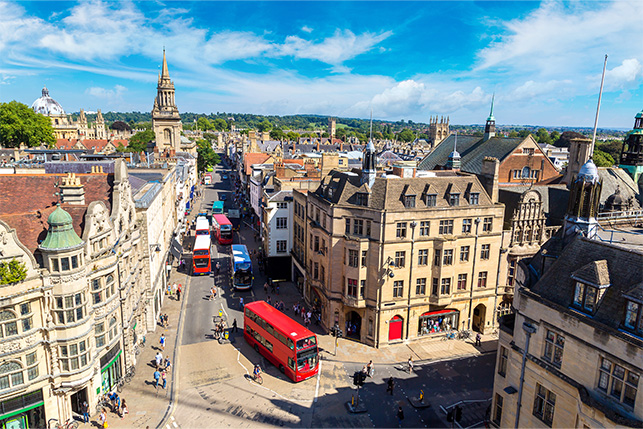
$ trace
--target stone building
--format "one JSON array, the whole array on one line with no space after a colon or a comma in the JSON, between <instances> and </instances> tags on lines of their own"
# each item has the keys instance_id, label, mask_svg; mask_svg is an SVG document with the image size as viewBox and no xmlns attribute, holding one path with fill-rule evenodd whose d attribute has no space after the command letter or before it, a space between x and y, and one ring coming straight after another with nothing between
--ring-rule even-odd
<instances>
[{"instance_id":1,"label":"stone building","mask_svg":"<svg viewBox=\"0 0 643 429\"><path fill-rule=\"evenodd\" d=\"M497 296L496 281L504 206L493 202L476 176L453 171L431 171L424 177L376 177L374 146L369 143L364 154L362 172L331 171L313 193L294 192L294 254L298 265L305 265L305 276L304 295L310 304L321 310L322 323L328 328L336 324L346 327L347 336L379 348L400 341L415 340L444 334L447 329L473 329L484 332L493 326Z\"/></svg>"},{"instance_id":2,"label":"stone building","mask_svg":"<svg viewBox=\"0 0 643 429\"><path fill-rule=\"evenodd\" d=\"M627 171L639 188L639 194L643 194L643 110L635 115L635 123L633 129L628 133L623 145L622 153L620 158L619 167Z\"/></svg>"},{"instance_id":3,"label":"stone building","mask_svg":"<svg viewBox=\"0 0 643 429\"><path fill-rule=\"evenodd\" d=\"M428 136L429 137L428 142L431 147L435 147L450 135L449 122L449 117L430 117L429 123Z\"/></svg>"},{"instance_id":4,"label":"stone building","mask_svg":"<svg viewBox=\"0 0 643 429\"><path fill-rule=\"evenodd\" d=\"M96 168L89 174L24 174L0 175L0 240L0 263L15 261L24 264L26 275L11 283L0 281L0 306L2 337L0 341L0 421L3 426L46 427L52 417L64 422L80 411L80 404L86 400L94 408L98 395L112 389L125 370L136 363L136 347L144 331L144 281L141 275L141 262L144 256L140 226L137 222L126 166L118 159L113 175Z\"/></svg>"}]
</instances>

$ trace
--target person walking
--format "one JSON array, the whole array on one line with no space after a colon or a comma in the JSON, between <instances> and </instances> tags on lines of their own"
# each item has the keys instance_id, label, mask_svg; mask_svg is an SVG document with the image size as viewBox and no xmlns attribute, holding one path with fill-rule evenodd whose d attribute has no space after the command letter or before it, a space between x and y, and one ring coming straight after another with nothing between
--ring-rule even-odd
<instances>
[{"instance_id":1,"label":"person walking","mask_svg":"<svg viewBox=\"0 0 643 429\"><path fill-rule=\"evenodd\" d=\"M180 283L177 288L177 300L180 301L181 294L182 290L182 286Z\"/></svg>"},{"instance_id":2,"label":"person walking","mask_svg":"<svg viewBox=\"0 0 643 429\"><path fill-rule=\"evenodd\" d=\"M232 325L232 329L233 333L236 333L237 331L237 322L236 317L233 321Z\"/></svg>"},{"instance_id":3,"label":"person walking","mask_svg":"<svg viewBox=\"0 0 643 429\"><path fill-rule=\"evenodd\" d=\"M155 386L157 389L160 381L161 375L161 374L158 368L154 371L154 374Z\"/></svg>"},{"instance_id":4,"label":"person walking","mask_svg":"<svg viewBox=\"0 0 643 429\"><path fill-rule=\"evenodd\" d=\"M393 395L394 382L393 377L390 377L387 382L387 388L386 392L389 393L391 394L389 395Z\"/></svg>"},{"instance_id":5,"label":"person walking","mask_svg":"<svg viewBox=\"0 0 643 429\"><path fill-rule=\"evenodd\" d=\"M123 419L125 415L129 413L126 403L125 399L123 399L122 402L120 411L120 415L121 419Z\"/></svg>"},{"instance_id":6,"label":"person walking","mask_svg":"<svg viewBox=\"0 0 643 429\"><path fill-rule=\"evenodd\" d=\"M239 306L240 310L243 310L244 306L244 302L243 297L240 297L239 300Z\"/></svg>"},{"instance_id":7,"label":"person walking","mask_svg":"<svg viewBox=\"0 0 643 429\"><path fill-rule=\"evenodd\" d=\"M404 419L404 413L402 407L403 406L398 406L398 408L396 416L398 420L398 427L401 427L402 423L402 422Z\"/></svg>"},{"instance_id":8,"label":"person walking","mask_svg":"<svg viewBox=\"0 0 643 429\"><path fill-rule=\"evenodd\" d=\"M81 405L81 409L83 416L83 421L84 423L88 423L89 421L89 406L87 402L88 401L83 401L83 402Z\"/></svg>"},{"instance_id":9,"label":"person walking","mask_svg":"<svg viewBox=\"0 0 643 429\"><path fill-rule=\"evenodd\" d=\"M476 334L475 341L475 346L481 346L481 334L479 332Z\"/></svg>"},{"instance_id":10,"label":"person walking","mask_svg":"<svg viewBox=\"0 0 643 429\"><path fill-rule=\"evenodd\" d=\"M367 372L368 377L372 378L374 369L373 361L371 359L367 365L366 364Z\"/></svg>"},{"instance_id":11,"label":"person walking","mask_svg":"<svg viewBox=\"0 0 643 429\"><path fill-rule=\"evenodd\" d=\"M102 408L98 418L97 420L99 427L103 428L107 428L108 427L107 420L107 413L105 408Z\"/></svg>"},{"instance_id":12,"label":"person walking","mask_svg":"<svg viewBox=\"0 0 643 429\"><path fill-rule=\"evenodd\" d=\"M213 285L210 290L210 295L209 299L210 301L216 298L216 287Z\"/></svg>"},{"instance_id":13,"label":"person walking","mask_svg":"<svg viewBox=\"0 0 643 429\"><path fill-rule=\"evenodd\" d=\"M162 384L162 388L165 389L166 389L167 379L167 374L165 370L164 369L161 373Z\"/></svg>"},{"instance_id":14,"label":"person walking","mask_svg":"<svg viewBox=\"0 0 643 429\"><path fill-rule=\"evenodd\" d=\"M163 356L161 352L162 351L158 351L155 357L157 370L159 367L160 369L161 364L163 360Z\"/></svg>"},{"instance_id":15,"label":"person walking","mask_svg":"<svg viewBox=\"0 0 643 429\"><path fill-rule=\"evenodd\" d=\"M169 356L170 355L166 356L164 363L164 367L165 371L168 371L171 367L171 362Z\"/></svg>"},{"instance_id":16,"label":"person walking","mask_svg":"<svg viewBox=\"0 0 643 429\"><path fill-rule=\"evenodd\" d=\"M269 283L265 282L263 288L264 288L264 292L266 293L267 296L268 290L268 284Z\"/></svg>"},{"instance_id":17,"label":"person walking","mask_svg":"<svg viewBox=\"0 0 643 429\"><path fill-rule=\"evenodd\" d=\"M164 333L162 333L159 341L162 349L163 350L165 349L165 345L166 339Z\"/></svg>"},{"instance_id":18,"label":"person walking","mask_svg":"<svg viewBox=\"0 0 643 429\"><path fill-rule=\"evenodd\" d=\"M411 355L408 360L408 370L409 374L412 374L413 372L413 361Z\"/></svg>"}]
</instances>

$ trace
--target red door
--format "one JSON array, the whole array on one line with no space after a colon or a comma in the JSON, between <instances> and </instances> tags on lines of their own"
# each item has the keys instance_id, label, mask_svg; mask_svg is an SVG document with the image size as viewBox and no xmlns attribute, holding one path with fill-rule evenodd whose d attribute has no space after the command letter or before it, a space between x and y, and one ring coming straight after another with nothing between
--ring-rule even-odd
<instances>
[{"instance_id":1,"label":"red door","mask_svg":"<svg viewBox=\"0 0 643 429\"><path fill-rule=\"evenodd\" d=\"M389 322L389 341L398 340L402 338L402 333L403 319L399 316L394 316Z\"/></svg>"}]
</instances>

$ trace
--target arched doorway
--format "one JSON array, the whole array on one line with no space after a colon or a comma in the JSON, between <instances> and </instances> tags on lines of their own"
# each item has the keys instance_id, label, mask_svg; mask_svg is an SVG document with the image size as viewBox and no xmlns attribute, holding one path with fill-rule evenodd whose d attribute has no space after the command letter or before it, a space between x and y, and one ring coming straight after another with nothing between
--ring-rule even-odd
<instances>
[{"instance_id":1,"label":"arched doorway","mask_svg":"<svg viewBox=\"0 0 643 429\"><path fill-rule=\"evenodd\" d=\"M402 338L403 320L402 316L396 315L389 321L389 341L399 340Z\"/></svg>"},{"instance_id":2,"label":"arched doorway","mask_svg":"<svg viewBox=\"0 0 643 429\"><path fill-rule=\"evenodd\" d=\"M347 337L355 339L360 340L361 327L362 319L358 313L354 311L350 311L350 312L346 314L346 328L345 332Z\"/></svg>"},{"instance_id":3,"label":"arched doorway","mask_svg":"<svg viewBox=\"0 0 643 429\"><path fill-rule=\"evenodd\" d=\"M474 308L473 317L473 321L472 319L473 324L472 329L480 333L484 333L485 321L486 311L486 307L484 304L480 304Z\"/></svg>"}]
</instances>

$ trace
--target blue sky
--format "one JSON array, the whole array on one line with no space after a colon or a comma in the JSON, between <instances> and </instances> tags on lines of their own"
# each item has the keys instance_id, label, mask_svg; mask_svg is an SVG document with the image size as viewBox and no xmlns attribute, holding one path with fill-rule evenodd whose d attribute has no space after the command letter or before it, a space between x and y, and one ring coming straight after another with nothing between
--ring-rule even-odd
<instances>
[{"instance_id":1,"label":"blue sky","mask_svg":"<svg viewBox=\"0 0 643 429\"><path fill-rule=\"evenodd\" d=\"M492 93L496 93L494 114L499 124L526 124L552 126L593 126L604 55L609 56L599 127L631 128L634 115L643 108L643 1L534 2L439 1L393 2L272 2L162 1L0 2L0 101L18 100L28 105L39 97L43 84L68 113L80 110L151 111L164 45L180 112L236 112L285 115L302 113L368 118L371 108L375 119L427 122L430 115L448 115L455 124L483 123L488 114Z\"/></svg>"}]
</instances>

